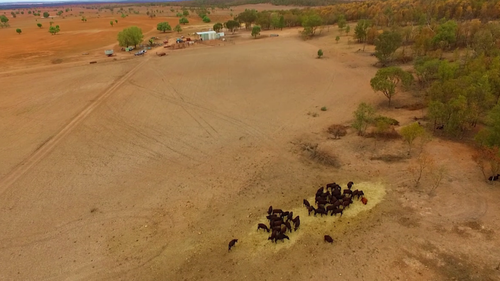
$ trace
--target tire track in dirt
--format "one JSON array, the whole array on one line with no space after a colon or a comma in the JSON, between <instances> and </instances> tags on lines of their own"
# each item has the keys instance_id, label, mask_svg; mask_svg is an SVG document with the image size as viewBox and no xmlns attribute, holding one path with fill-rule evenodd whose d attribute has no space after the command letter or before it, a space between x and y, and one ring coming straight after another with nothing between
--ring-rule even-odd
<instances>
[{"instance_id":1,"label":"tire track in dirt","mask_svg":"<svg viewBox=\"0 0 500 281\"><path fill-rule=\"evenodd\" d=\"M202 125L201 122L202 121L206 124L217 134L219 134L217 130L209 123L199 114L195 113L197 112L193 110L188 110L183 104L183 102L178 105L202 128L206 131L208 135L213 138L214 137L210 131L211 130L208 130L206 126ZM162 78L164 78L162 74L158 69L153 67L152 69L153 69L160 79L164 82L168 83L170 87L172 92L176 98L182 100L184 103L184 96L180 94L168 78L166 81ZM199 117L197 119L195 115Z\"/></svg>"},{"instance_id":2,"label":"tire track in dirt","mask_svg":"<svg viewBox=\"0 0 500 281\"><path fill-rule=\"evenodd\" d=\"M26 172L37 163L50 153L61 140L66 136L91 113L108 97L126 81L143 65L150 59L146 57L142 62L137 65L113 84L105 91L94 99L87 107L72 119L57 133L49 138L43 143L29 156L10 171L4 178L0 179L0 195L2 194Z\"/></svg>"},{"instance_id":3,"label":"tire track in dirt","mask_svg":"<svg viewBox=\"0 0 500 281\"><path fill-rule=\"evenodd\" d=\"M151 94L160 99L168 101L175 105L188 107L192 110L193 109L204 112L229 123L236 127L243 128L251 135L262 137L263 141L265 139L267 144L273 147L277 148L281 147L276 143L276 140L271 137L267 134L259 129L237 118L231 116L211 109L207 107L184 100L179 98L169 97L164 94L164 93L141 86L131 81L127 81L131 84Z\"/></svg>"}]
</instances>

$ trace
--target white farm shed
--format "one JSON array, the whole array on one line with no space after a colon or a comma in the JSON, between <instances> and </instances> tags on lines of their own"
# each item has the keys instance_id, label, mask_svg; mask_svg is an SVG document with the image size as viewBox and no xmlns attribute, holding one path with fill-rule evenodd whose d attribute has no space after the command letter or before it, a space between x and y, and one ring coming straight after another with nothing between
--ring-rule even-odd
<instances>
[{"instance_id":1,"label":"white farm shed","mask_svg":"<svg viewBox=\"0 0 500 281\"><path fill-rule=\"evenodd\" d=\"M196 34L200 36L201 39L205 41L206 40L212 40L217 39L217 33L214 31L206 31L204 32L196 32Z\"/></svg>"}]
</instances>

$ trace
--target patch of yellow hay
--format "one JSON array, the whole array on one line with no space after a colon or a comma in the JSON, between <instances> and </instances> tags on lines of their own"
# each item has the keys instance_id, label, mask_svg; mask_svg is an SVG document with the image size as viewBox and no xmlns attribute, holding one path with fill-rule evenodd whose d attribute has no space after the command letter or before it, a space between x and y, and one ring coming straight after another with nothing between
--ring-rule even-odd
<instances>
[{"instance_id":1,"label":"patch of yellow hay","mask_svg":"<svg viewBox=\"0 0 500 281\"><path fill-rule=\"evenodd\" d=\"M322 237L326 234L333 234L332 237L336 238L334 234L349 226L345 221L356 216L360 213L371 209L381 202L386 194L385 187L382 183L361 182L353 185L352 190L358 189L363 191L368 201L367 205L363 205L361 200L353 199L354 203L349 206L344 212L341 219L339 214L336 216L322 216L318 215L315 217L312 212L309 217L307 210L302 204L302 200L298 202L298 206L294 208L281 208L288 211L293 211L294 217L300 215L301 224L297 232L287 233L290 239L284 242L278 241L276 244L267 239L271 235L263 230L257 231L257 223L264 223L268 225L266 217L267 213L264 213L252 226L248 233L247 237L243 239L245 246L254 250L254 254L261 250L272 251L277 251L290 247L296 242L306 233ZM314 204L314 196L306 199L312 204ZM311 191L314 195L315 190Z\"/></svg>"}]
</instances>

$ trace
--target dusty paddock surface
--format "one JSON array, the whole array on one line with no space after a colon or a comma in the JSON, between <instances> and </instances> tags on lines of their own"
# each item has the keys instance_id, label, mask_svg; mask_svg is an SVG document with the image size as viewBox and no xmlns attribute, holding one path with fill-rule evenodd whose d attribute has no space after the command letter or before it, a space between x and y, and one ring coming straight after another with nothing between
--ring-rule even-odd
<instances>
[{"instance_id":1,"label":"dusty paddock surface","mask_svg":"<svg viewBox=\"0 0 500 281\"><path fill-rule=\"evenodd\" d=\"M318 40L303 42L292 36L246 41L242 44L183 50L162 58L149 56L104 64L51 68L49 72L20 74L0 77L0 85L8 85L8 93L0 96L2 127L0 154L4 160L0 167L0 242L0 280L335 280L498 280L500 256L497 230L499 225L498 186L484 184L470 158L470 150L463 145L434 140L426 148L436 162L446 166L449 172L434 196L427 195L429 181L425 176L421 188L411 188L406 169L411 160L387 164L370 158L405 151L401 144L361 138L352 133L340 140L329 140L323 130L332 123L347 123L359 101L378 103L382 97L373 93L367 81L375 74L373 57L353 52L358 47L332 43L335 33ZM344 185L350 179L367 190L368 206L357 204L342 218L306 218L289 245L266 243L267 236L255 230L269 205L294 210L303 217L302 199L312 197L318 186L334 180ZM305 141L319 144L321 148L337 154L342 167L338 169L313 163L301 153L296 144ZM413 113L392 110L387 115L403 117L401 123L408 122ZM319 46L325 50L325 60L313 59ZM321 239L326 233L337 241L327 246ZM227 244L233 237L240 240L229 254ZM395 102L403 103L406 97L402 94ZM330 108L325 113L318 109L323 106ZM307 112L317 112L319 116L313 117Z\"/></svg>"}]
</instances>

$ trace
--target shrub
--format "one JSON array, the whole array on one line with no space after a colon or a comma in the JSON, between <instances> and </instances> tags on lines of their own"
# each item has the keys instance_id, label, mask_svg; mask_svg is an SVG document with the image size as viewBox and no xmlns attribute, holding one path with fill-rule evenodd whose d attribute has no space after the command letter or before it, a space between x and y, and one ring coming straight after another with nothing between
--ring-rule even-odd
<instances>
[{"instance_id":1,"label":"shrub","mask_svg":"<svg viewBox=\"0 0 500 281\"><path fill-rule=\"evenodd\" d=\"M372 120L374 121L373 124L376 125L380 122L383 122L388 124L389 125L395 126L399 126L399 121L398 121L395 119L389 117L383 116L382 117L381 115L376 117Z\"/></svg>"},{"instance_id":2,"label":"shrub","mask_svg":"<svg viewBox=\"0 0 500 281\"><path fill-rule=\"evenodd\" d=\"M359 104L357 109L353 114L355 119L352 125L352 127L356 129L358 133L358 135L363 135L370 124L372 125L375 112L375 110L372 106L365 103L360 103L362 104Z\"/></svg>"},{"instance_id":3,"label":"shrub","mask_svg":"<svg viewBox=\"0 0 500 281\"><path fill-rule=\"evenodd\" d=\"M320 58L323 56L323 52L322 49L319 49L317 53L317 57Z\"/></svg>"},{"instance_id":4,"label":"shrub","mask_svg":"<svg viewBox=\"0 0 500 281\"><path fill-rule=\"evenodd\" d=\"M347 126L345 126L338 124L334 124L329 127L328 126L327 132L332 135L333 135L334 139L337 139L347 134Z\"/></svg>"},{"instance_id":5,"label":"shrub","mask_svg":"<svg viewBox=\"0 0 500 281\"><path fill-rule=\"evenodd\" d=\"M321 107L321 111L327 111L327 107Z\"/></svg>"}]
</instances>

